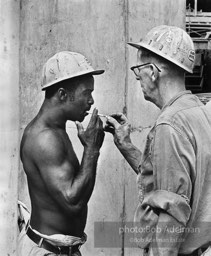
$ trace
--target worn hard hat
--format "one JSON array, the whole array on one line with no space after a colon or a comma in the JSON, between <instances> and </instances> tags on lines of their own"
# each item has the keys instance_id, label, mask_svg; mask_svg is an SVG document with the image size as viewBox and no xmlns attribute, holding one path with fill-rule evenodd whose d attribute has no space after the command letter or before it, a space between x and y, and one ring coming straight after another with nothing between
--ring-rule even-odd
<instances>
[{"instance_id":1,"label":"worn hard hat","mask_svg":"<svg viewBox=\"0 0 211 256\"><path fill-rule=\"evenodd\" d=\"M43 68L42 79L42 85L41 83L42 90L44 90L48 87L53 85L54 84L62 81L68 79L76 77L87 74L96 75L102 74L105 70L94 70L93 68L87 59L82 54L74 52L67 51L64 51L57 53L49 59L46 63Z\"/></svg>"},{"instance_id":2,"label":"worn hard hat","mask_svg":"<svg viewBox=\"0 0 211 256\"><path fill-rule=\"evenodd\" d=\"M195 53L194 46L193 42L191 38L183 29L173 26L162 25L152 28L146 35L143 40L137 43L130 42L128 44L134 47L139 48L143 47L144 48L166 59L180 67L188 72L193 73L194 62L195 60Z\"/></svg>"}]
</instances>

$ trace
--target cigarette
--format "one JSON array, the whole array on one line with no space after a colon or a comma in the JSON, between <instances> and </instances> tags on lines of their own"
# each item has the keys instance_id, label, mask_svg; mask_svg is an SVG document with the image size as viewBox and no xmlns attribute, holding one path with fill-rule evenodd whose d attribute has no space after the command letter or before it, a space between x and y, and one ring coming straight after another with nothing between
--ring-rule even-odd
<instances>
[{"instance_id":1,"label":"cigarette","mask_svg":"<svg viewBox=\"0 0 211 256\"><path fill-rule=\"evenodd\" d=\"M108 116L103 114L98 113L97 115L99 116L108 118ZM92 114L92 112L90 111L86 111L88 114Z\"/></svg>"}]
</instances>

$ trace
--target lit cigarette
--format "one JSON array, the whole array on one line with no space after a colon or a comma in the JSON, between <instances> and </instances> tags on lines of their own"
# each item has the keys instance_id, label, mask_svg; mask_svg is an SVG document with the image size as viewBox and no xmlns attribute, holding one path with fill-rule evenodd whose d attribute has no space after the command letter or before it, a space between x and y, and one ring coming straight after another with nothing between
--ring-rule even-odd
<instances>
[{"instance_id":1,"label":"lit cigarette","mask_svg":"<svg viewBox=\"0 0 211 256\"><path fill-rule=\"evenodd\" d=\"M99 116L108 118L108 116L103 114L98 113L97 115ZM88 114L92 114L92 112L91 111L87 111Z\"/></svg>"}]
</instances>

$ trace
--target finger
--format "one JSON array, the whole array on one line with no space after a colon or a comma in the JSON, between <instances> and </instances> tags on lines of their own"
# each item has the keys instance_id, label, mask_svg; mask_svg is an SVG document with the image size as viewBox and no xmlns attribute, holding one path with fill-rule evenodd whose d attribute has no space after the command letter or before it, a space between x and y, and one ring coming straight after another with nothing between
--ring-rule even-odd
<instances>
[{"instance_id":1,"label":"finger","mask_svg":"<svg viewBox=\"0 0 211 256\"><path fill-rule=\"evenodd\" d=\"M80 134L84 133L84 129L82 124L80 122L76 121L75 123L77 128L78 134Z\"/></svg>"},{"instance_id":2,"label":"finger","mask_svg":"<svg viewBox=\"0 0 211 256\"><path fill-rule=\"evenodd\" d=\"M95 108L94 108L92 113L91 118L87 127L88 128L92 126L95 126L96 124L96 122L98 118L98 110Z\"/></svg>"},{"instance_id":3,"label":"finger","mask_svg":"<svg viewBox=\"0 0 211 256\"><path fill-rule=\"evenodd\" d=\"M102 128L103 127L103 123L100 117L98 115L97 117L97 121L96 125L98 125L98 127Z\"/></svg>"},{"instance_id":4,"label":"finger","mask_svg":"<svg viewBox=\"0 0 211 256\"><path fill-rule=\"evenodd\" d=\"M106 123L111 126L113 126L116 130L120 125L117 120L110 116L108 116L107 119Z\"/></svg>"},{"instance_id":5,"label":"finger","mask_svg":"<svg viewBox=\"0 0 211 256\"><path fill-rule=\"evenodd\" d=\"M95 128L99 130L103 130L103 122L99 116L97 116L97 119L95 124Z\"/></svg>"},{"instance_id":6,"label":"finger","mask_svg":"<svg viewBox=\"0 0 211 256\"><path fill-rule=\"evenodd\" d=\"M98 112L98 109L96 108L94 108L92 114L92 116L97 116Z\"/></svg>"},{"instance_id":7,"label":"finger","mask_svg":"<svg viewBox=\"0 0 211 256\"><path fill-rule=\"evenodd\" d=\"M105 125L104 130L106 132L110 132L108 133L114 134L115 132L114 127L113 126Z\"/></svg>"},{"instance_id":8,"label":"finger","mask_svg":"<svg viewBox=\"0 0 211 256\"><path fill-rule=\"evenodd\" d=\"M126 122L127 121L127 117L122 113L118 112L119 113L112 114L111 116L116 119L121 121L125 121Z\"/></svg>"}]
</instances>

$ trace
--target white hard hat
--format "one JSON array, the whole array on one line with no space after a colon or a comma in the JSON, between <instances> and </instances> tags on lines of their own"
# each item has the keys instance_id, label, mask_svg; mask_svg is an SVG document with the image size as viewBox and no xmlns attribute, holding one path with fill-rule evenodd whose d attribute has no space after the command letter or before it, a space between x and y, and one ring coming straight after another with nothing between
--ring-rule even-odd
<instances>
[{"instance_id":1,"label":"white hard hat","mask_svg":"<svg viewBox=\"0 0 211 256\"><path fill-rule=\"evenodd\" d=\"M88 61L82 54L74 52L67 51L63 51L58 53L57 53L49 59L46 63L43 68L42 77L42 85L41 83L42 90L46 89L47 87L51 86L56 83L60 82L64 80L76 77L87 74L96 75L98 75L104 73L104 70L94 70L90 63Z\"/></svg>"},{"instance_id":2,"label":"white hard hat","mask_svg":"<svg viewBox=\"0 0 211 256\"><path fill-rule=\"evenodd\" d=\"M182 29L178 27L172 26L163 25L152 28L146 35L143 40L137 43L130 42L128 44L134 47L139 48L143 47L144 48L166 59L180 67L188 72L193 73L193 70L195 58L195 51L193 42L190 36Z\"/></svg>"}]
</instances>

